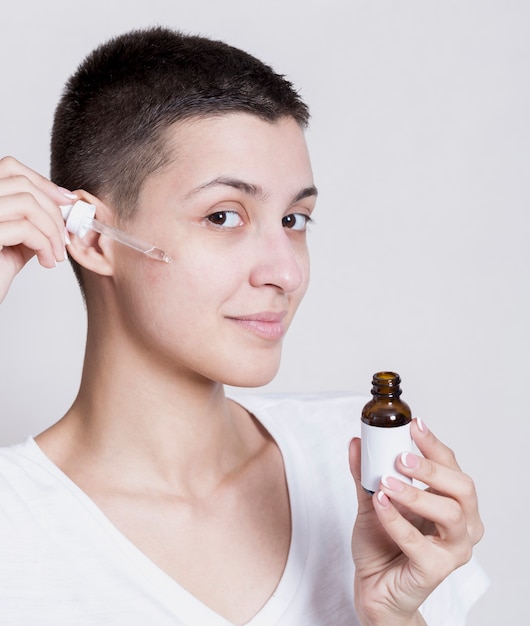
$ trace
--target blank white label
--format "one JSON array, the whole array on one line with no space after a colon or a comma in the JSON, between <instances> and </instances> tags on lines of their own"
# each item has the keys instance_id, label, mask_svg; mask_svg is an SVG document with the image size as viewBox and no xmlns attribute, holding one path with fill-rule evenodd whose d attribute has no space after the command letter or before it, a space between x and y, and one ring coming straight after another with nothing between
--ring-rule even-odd
<instances>
[{"instance_id":1,"label":"blank white label","mask_svg":"<svg viewBox=\"0 0 530 626\"><path fill-rule=\"evenodd\" d=\"M381 479L385 475L394 476L407 483L412 485L412 480L397 471L395 464L397 457L403 452L412 450L412 441L410 433L410 423L402 426L386 428L371 426L361 422L361 438L362 446L361 469L361 482L363 487L372 493L378 491Z\"/></svg>"}]
</instances>

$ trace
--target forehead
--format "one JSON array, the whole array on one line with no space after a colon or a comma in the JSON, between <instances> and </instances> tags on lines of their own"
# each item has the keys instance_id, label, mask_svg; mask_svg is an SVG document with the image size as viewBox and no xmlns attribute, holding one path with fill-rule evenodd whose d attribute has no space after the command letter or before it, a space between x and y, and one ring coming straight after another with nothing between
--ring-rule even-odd
<instances>
[{"instance_id":1,"label":"forehead","mask_svg":"<svg viewBox=\"0 0 530 626\"><path fill-rule=\"evenodd\" d=\"M245 172L265 178L269 176L277 176L283 172L289 176L301 176L312 180L311 166L304 131L294 119L289 117L281 118L274 122L265 121L253 115L242 113L234 113L210 118L195 118L177 123L167 130L166 143L169 153L169 169L179 170L181 175L194 178L205 176L242 176Z\"/></svg>"}]
</instances>

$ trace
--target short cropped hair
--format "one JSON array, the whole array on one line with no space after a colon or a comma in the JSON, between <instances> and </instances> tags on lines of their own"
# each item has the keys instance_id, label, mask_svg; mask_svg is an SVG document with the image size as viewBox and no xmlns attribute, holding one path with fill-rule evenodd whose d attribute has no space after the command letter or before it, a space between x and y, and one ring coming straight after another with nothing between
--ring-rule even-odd
<instances>
[{"instance_id":1,"label":"short cropped hair","mask_svg":"<svg viewBox=\"0 0 530 626\"><path fill-rule=\"evenodd\" d=\"M307 126L309 115L308 108L290 82L250 54L221 42L160 27L128 32L103 44L91 53L68 81L55 113L51 142L51 178L57 184L68 189L83 189L112 203L119 218L126 219L132 215L143 183L147 177L168 162L170 151L165 140L167 129L176 122L196 117L211 117L236 112L247 112L267 121L274 122L285 117L293 117L303 129Z\"/></svg>"}]
</instances>

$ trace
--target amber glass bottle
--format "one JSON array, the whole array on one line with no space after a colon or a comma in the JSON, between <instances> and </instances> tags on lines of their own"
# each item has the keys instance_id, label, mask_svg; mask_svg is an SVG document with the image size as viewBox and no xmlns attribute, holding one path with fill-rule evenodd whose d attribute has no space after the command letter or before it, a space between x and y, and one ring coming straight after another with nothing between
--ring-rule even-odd
<instances>
[{"instance_id":1,"label":"amber glass bottle","mask_svg":"<svg viewBox=\"0 0 530 626\"><path fill-rule=\"evenodd\" d=\"M361 424L362 457L361 462L361 482L365 490L373 493L378 490L381 478L386 475L392 475L410 483L410 479L399 473L395 466L396 459L402 452L411 450L412 444L410 433L411 411L409 407L400 397L402 392L400 387L401 381L399 375L393 372L379 372L373 375L372 384L372 399L362 409Z\"/></svg>"}]
</instances>

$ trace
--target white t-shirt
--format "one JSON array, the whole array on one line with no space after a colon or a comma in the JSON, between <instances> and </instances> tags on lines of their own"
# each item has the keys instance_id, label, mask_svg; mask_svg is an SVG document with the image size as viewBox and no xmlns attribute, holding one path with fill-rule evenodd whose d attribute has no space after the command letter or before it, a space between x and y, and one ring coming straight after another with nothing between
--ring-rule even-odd
<instances>
[{"instance_id":1,"label":"white t-shirt","mask_svg":"<svg viewBox=\"0 0 530 626\"><path fill-rule=\"evenodd\" d=\"M0 450L0 624L12 626L171 626L228 626L229 622L196 599L160 569L119 532L89 498L44 455L32 438L22 444ZM323 394L292 396L258 396L249 394L235 398L257 417L275 439L283 455L291 506L292 540L285 570L275 592L254 618L248 622L249 626L354 626L358 624L353 607L353 568L350 545L356 510L355 488L348 467L347 446L352 436L359 434L359 415L366 398ZM458 570L434 592L422 610L429 626L459 626L465 624L466 611L485 590L487 579L475 562Z\"/></svg>"}]
</instances>

